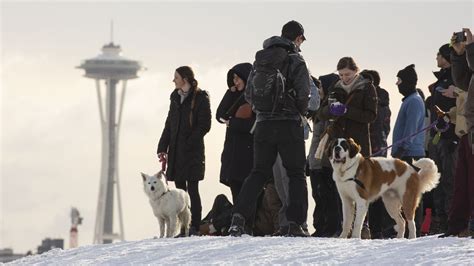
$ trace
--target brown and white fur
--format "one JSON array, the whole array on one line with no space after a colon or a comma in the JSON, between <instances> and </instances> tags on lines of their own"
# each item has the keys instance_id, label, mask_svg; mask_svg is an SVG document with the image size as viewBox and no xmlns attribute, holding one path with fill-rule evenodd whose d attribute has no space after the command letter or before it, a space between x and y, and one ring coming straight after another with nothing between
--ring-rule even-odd
<instances>
[{"instance_id":1,"label":"brown and white fur","mask_svg":"<svg viewBox=\"0 0 474 266\"><path fill-rule=\"evenodd\" d=\"M190 204L190 199L188 193L180 189L168 188L165 178L165 174L161 171L151 177L141 172L145 194L147 195L154 214L158 220L160 231L160 238L164 238L165 228L166 225L166 237L174 237L178 231L178 223L180 224L182 229L184 230L185 236L189 236L189 231L191 219Z\"/></svg>"},{"instance_id":2,"label":"brown and white fur","mask_svg":"<svg viewBox=\"0 0 474 266\"><path fill-rule=\"evenodd\" d=\"M396 222L397 238L403 238L405 231L405 222L401 214L402 209L408 224L409 238L416 238L416 231L414 219L416 209L423 193L434 189L439 181L439 176L437 166L431 159L424 158L412 163L421 170L417 171L407 163L398 159L381 157L365 158L360 154L360 146L351 139L338 138L332 141L329 145L327 150L333 170L333 178L336 184L343 206L343 230L339 237L347 238L352 229L351 238L360 238L362 225L370 203L381 197L389 214ZM354 204L356 208L355 219L354 218ZM354 228L351 228L354 219ZM356 183L352 178L358 179Z\"/></svg>"}]
</instances>

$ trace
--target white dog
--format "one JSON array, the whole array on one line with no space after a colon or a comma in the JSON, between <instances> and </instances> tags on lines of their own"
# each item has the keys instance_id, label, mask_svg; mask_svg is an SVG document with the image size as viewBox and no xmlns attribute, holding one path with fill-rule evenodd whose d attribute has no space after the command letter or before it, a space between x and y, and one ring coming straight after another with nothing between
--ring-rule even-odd
<instances>
[{"instance_id":1,"label":"white dog","mask_svg":"<svg viewBox=\"0 0 474 266\"><path fill-rule=\"evenodd\" d=\"M165 227L166 224L166 237L173 237L177 234L178 228L178 221L184 231L185 236L189 236L189 231L191 219L190 204L190 199L188 193L183 190L179 189L168 188L164 177L165 177L164 173L161 171L151 177L141 172L143 180L144 190L149 199L150 204L153 210L154 215L157 217L160 229L160 238L164 237Z\"/></svg>"},{"instance_id":2,"label":"white dog","mask_svg":"<svg viewBox=\"0 0 474 266\"><path fill-rule=\"evenodd\" d=\"M430 159L424 158L412 163L421 170L417 171L405 162L398 159L377 157L365 158L360 154L360 146L351 139L338 138L332 141L328 148L329 158L334 170L333 175L343 206L343 230L340 237L347 238L351 230L354 213L354 203L356 210L352 238L360 238L363 221L370 203L381 197L389 215L398 223L395 227L398 238L404 238L405 222L399 210L402 208L408 224L409 238L416 238L416 231L414 219L416 209L420 200L422 193L432 190L438 183L440 178L436 164Z\"/></svg>"}]
</instances>

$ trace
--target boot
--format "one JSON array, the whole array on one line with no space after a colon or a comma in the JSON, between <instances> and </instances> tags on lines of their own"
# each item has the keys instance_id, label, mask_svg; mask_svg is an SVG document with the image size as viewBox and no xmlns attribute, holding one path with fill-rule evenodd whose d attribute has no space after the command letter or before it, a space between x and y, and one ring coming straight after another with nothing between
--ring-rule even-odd
<instances>
[{"instance_id":1,"label":"boot","mask_svg":"<svg viewBox=\"0 0 474 266\"><path fill-rule=\"evenodd\" d=\"M436 216L433 216L431 220L431 222L429 234L432 235L439 234L443 232L441 232L440 227L440 217ZM443 233L447 233L446 231Z\"/></svg>"},{"instance_id":2,"label":"boot","mask_svg":"<svg viewBox=\"0 0 474 266\"><path fill-rule=\"evenodd\" d=\"M361 239L371 239L371 233L369 228L370 227L365 224L364 224L361 231Z\"/></svg>"},{"instance_id":3,"label":"boot","mask_svg":"<svg viewBox=\"0 0 474 266\"><path fill-rule=\"evenodd\" d=\"M288 226L282 226L271 235L272 237L281 236L285 236L288 231Z\"/></svg>"},{"instance_id":4,"label":"boot","mask_svg":"<svg viewBox=\"0 0 474 266\"><path fill-rule=\"evenodd\" d=\"M234 213L232 217L232 220L231 225L229 229L229 235L233 236L234 237L239 237L243 234L245 234L245 219L242 215L238 213Z\"/></svg>"},{"instance_id":5,"label":"boot","mask_svg":"<svg viewBox=\"0 0 474 266\"><path fill-rule=\"evenodd\" d=\"M284 236L289 237L307 237L307 235L304 231L301 226L293 222L290 222L288 227L288 231L286 235Z\"/></svg>"}]
</instances>

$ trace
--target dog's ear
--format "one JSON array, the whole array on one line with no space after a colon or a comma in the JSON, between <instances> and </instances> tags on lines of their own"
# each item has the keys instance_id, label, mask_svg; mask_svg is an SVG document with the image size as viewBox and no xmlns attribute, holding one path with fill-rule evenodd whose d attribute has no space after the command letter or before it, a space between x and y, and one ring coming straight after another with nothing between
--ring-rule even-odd
<instances>
[{"instance_id":1,"label":"dog's ear","mask_svg":"<svg viewBox=\"0 0 474 266\"><path fill-rule=\"evenodd\" d=\"M160 170L157 174L156 172L156 177L159 179L163 178L162 177L162 173L164 173Z\"/></svg>"},{"instance_id":2,"label":"dog's ear","mask_svg":"<svg viewBox=\"0 0 474 266\"><path fill-rule=\"evenodd\" d=\"M141 174L143 181L146 181L147 177L147 175L143 173L141 173Z\"/></svg>"},{"instance_id":3,"label":"dog's ear","mask_svg":"<svg viewBox=\"0 0 474 266\"><path fill-rule=\"evenodd\" d=\"M334 145L337 140L335 137L334 139L333 139L326 144L325 152L326 156L330 159L332 158L332 152Z\"/></svg>"},{"instance_id":4,"label":"dog's ear","mask_svg":"<svg viewBox=\"0 0 474 266\"><path fill-rule=\"evenodd\" d=\"M352 158L356 156L361 150L361 146L355 142L352 138L350 138L348 139L349 147L349 154L350 158Z\"/></svg>"}]
</instances>

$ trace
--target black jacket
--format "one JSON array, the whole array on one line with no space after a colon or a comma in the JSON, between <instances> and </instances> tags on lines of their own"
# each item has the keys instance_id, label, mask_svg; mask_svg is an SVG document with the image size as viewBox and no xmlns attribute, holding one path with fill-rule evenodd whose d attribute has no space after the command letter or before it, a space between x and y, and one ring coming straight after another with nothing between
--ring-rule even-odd
<instances>
[{"instance_id":1,"label":"black jacket","mask_svg":"<svg viewBox=\"0 0 474 266\"><path fill-rule=\"evenodd\" d=\"M275 46L284 48L288 51L290 59L289 71L287 79L289 89L293 89L295 92L293 106L288 106L289 111L275 113L257 112L257 121L270 120L300 120L302 115L306 114L308 105L310 91L309 74L306 64L303 58L299 53L299 50L292 41L278 36L274 36L264 41L263 48L267 49ZM248 80L247 87L245 91L245 99L252 105L251 92L253 89L252 78L253 72L251 72Z\"/></svg>"},{"instance_id":2,"label":"black jacket","mask_svg":"<svg viewBox=\"0 0 474 266\"><path fill-rule=\"evenodd\" d=\"M389 105L389 96L388 92L384 89L380 87L376 87L377 97L378 100L377 105L377 115L375 121L370 124L370 134L372 153L376 153L382 149L387 147L387 138L390 132L391 111ZM378 156L382 156L386 157L387 153L386 151Z\"/></svg>"},{"instance_id":3,"label":"black jacket","mask_svg":"<svg viewBox=\"0 0 474 266\"><path fill-rule=\"evenodd\" d=\"M250 172L253 165L253 136L250 132L256 117L254 112L252 118L246 119L234 117L236 112L239 107L247 103L244 98L243 91L233 91L227 90L216 111L216 118L219 123L224 123L219 119L229 120L229 126L227 127L223 151L221 157L220 182L229 186L231 181L243 182ZM240 64L233 67L228 74L228 87L234 86L231 78L234 72L246 82L251 68L251 64Z\"/></svg>"},{"instance_id":4,"label":"black jacket","mask_svg":"<svg viewBox=\"0 0 474 266\"><path fill-rule=\"evenodd\" d=\"M438 72L433 73L437 79L437 81L430 85L431 99L428 103L429 104L428 108L430 109L431 113L431 122L433 122L437 119L437 115L433 108L434 105L437 105L442 111L448 112L452 107L456 106L456 99L443 96L442 93L437 90L438 87L445 89L454 84L452 78L451 71L451 67L446 69L442 69ZM455 125L451 123L449 129L445 132L441 134L441 138L445 139L456 140L458 139L454 131ZM433 129L431 129L430 136L434 136L437 132Z\"/></svg>"},{"instance_id":5,"label":"black jacket","mask_svg":"<svg viewBox=\"0 0 474 266\"><path fill-rule=\"evenodd\" d=\"M165 125L158 146L157 153L164 152L168 153L168 163L167 174L168 180L181 182L184 181L197 181L204 179L205 165L205 160L204 137L210 129L211 125L211 114L209 97L206 91L200 90L193 90L185 99L181 105L180 100L180 96L177 89L172 92L170 99L170 106ZM190 109L194 97L194 109Z\"/></svg>"}]
</instances>

